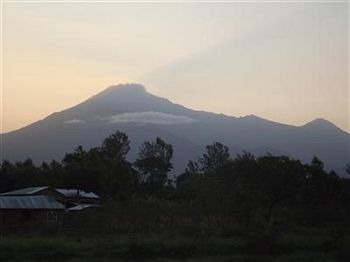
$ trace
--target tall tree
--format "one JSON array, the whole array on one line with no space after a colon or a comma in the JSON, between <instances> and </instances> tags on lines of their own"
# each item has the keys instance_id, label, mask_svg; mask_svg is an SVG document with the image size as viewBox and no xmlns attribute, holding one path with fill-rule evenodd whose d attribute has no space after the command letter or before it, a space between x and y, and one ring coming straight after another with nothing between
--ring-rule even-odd
<instances>
[{"instance_id":1,"label":"tall tree","mask_svg":"<svg viewBox=\"0 0 350 262\"><path fill-rule=\"evenodd\" d=\"M102 182L101 184L104 190L107 194L119 199L125 200L129 199L135 190L136 176L131 164L126 161L126 156L130 149L130 142L127 135L122 132L118 131L108 137L104 140L100 149L101 154L103 159L103 163L101 169L106 170L99 175L102 177Z\"/></svg>"},{"instance_id":2,"label":"tall tree","mask_svg":"<svg viewBox=\"0 0 350 262\"><path fill-rule=\"evenodd\" d=\"M84 175L86 171L85 164L85 160L87 153L83 148L82 146L78 146L73 152L74 153L67 153L64 157L62 161L63 166L67 176L65 180L65 185L70 188L74 188L83 189L84 187L83 182L85 181L84 179Z\"/></svg>"},{"instance_id":3,"label":"tall tree","mask_svg":"<svg viewBox=\"0 0 350 262\"><path fill-rule=\"evenodd\" d=\"M127 154L130 150L130 142L127 135L126 134L119 131L116 132L105 139L101 147L101 151L106 158L108 158L118 160L125 160L125 158Z\"/></svg>"},{"instance_id":4,"label":"tall tree","mask_svg":"<svg viewBox=\"0 0 350 262\"><path fill-rule=\"evenodd\" d=\"M178 192L184 200L190 201L192 207L194 201L199 194L198 192L200 189L200 184L203 177L201 175L200 167L198 163L198 162L190 160L186 168L184 173L176 177L176 187Z\"/></svg>"},{"instance_id":5,"label":"tall tree","mask_svg":"<svg viewBox=\"0 0 350 262\"><path fill-rule=\"evenodd\" d=\"M167 180L167 175L169 171L173 168L171 161L173 154L173 150L172 145L168 144L161 139L157 137L156 141L146 141L140 148L139 154L137 159L134 164L141 173L141 182L147 185L152 193L162 188Z\"/></svg>"},{"instance_id":6,"label":"tall tree","mask_svg":"<svg viewBox=\"0 0 350 262\"><path fill-rule=\"evenodd\" d=\"M206 146L206 152L198 160L201 166L201 170L205 173L216 172L221 169L223 168L223 167L227 162L230 158L230 155L228 147L218 142L214 142L213 144L209 145Z\"/></svg>"}]
</instances>

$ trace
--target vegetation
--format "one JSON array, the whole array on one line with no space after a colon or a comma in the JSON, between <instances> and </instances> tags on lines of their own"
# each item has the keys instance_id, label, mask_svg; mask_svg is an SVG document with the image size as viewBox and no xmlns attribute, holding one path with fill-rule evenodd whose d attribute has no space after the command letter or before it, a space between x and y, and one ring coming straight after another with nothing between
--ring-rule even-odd
<instances>
[{"instance_id":1,"label":"vegetation","mask_svg":"<svg viewBox=\"0 0 350 262\"><path fill-rule=\"evenodd\" d=\"M173 147L158 137L155 141L146 141L141 147L135 163L130 163L126 157L130 149L128 137L125 133L117 132L104 140L101 146L87 150L80 146L71 153L67 153L61 162L53 161L36 166L30 159L20 162L3 161L0 170L0 192L26 187L44 185L67 188L76 188L100 194L103 202L99 210L66 215L63 228L55 229L36 229L29 232L11 232L0 237L0 261L10 257L14 260L57 259L95 260L120 258L126 260L135 258L150 259L157 257L178 258L197 258L212 257L212 261L255 261L259 258L268 261L349 261L350 231L350 179L338 177L334 171L326 171L321 161L315 157L309 165L285 156L266 155L259 157L246 153L232 158L226 146L216 142L207 146L202 156L189 162L184 172L171 181L169 174L172 168ZM53 255L48 253L54 245L57 252Z\"/></svg>"}]
</instances>

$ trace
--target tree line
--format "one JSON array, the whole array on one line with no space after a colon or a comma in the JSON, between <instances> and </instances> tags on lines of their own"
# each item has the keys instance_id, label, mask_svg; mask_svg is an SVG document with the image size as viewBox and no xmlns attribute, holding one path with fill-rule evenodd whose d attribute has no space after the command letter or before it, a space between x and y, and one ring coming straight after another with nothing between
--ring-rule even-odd
<instances>
[{"instance_id":1,"label":"tree line","mask_svg":"<svg viewBox=\"0 0 350 262\"><path fill-rule=\"evenodd\" d=\"M154 141L146 141L140 146L138 157L134 163L129 162L126 157L130 149L130 142L128 136L124 133L118 131L104 139L101 146L85 150L82 146L78 146L74 151L66 154L60 162L53 160L49 162L44 161L40 166L35 165L30 158L24 161L19 161L12 163L7 160L3 160L0 169L0 193L19 188L44 185L66 188L76 188L90 192L91 191L99 193L103 198L112 198L118 200L127 200L139 194L148 195L146 194L155 195L160 192L163 188L171 184L168 178L168 173L174 167L171 161L173 154L173 150L171 145L159 138Z\"/></svg>"},{"instance_id":2,"label":"tree line","mask_svg":"<svg viewBox=\"0 0 350 262\"><path fill-rule=\"evenodd\" d=\"M66 154L60 162L53 160L37 166L29 159L12 163L6 160L2 162L0 169L0 191L4 192L25 187L45 185L61 188L77 188L87 191L93 191L101 195L104 200L127 204L138 199L151 199L161 201L168 201L191 208L190 210L204 210L210 214L219 214L226 217L234 217L241 225L256 225L268 231L274 225L289 222L308 225L347 224L350 213L350 179L340 177L333 171L326 171L322 161L314 157L311 163L306 164L286 156L267 155L256 157L247 152L231 158L228 147L218 142L206 146L204 153L198 159L189 161L185 171L173 180L169 179L169 173L173 168L172 160L173 154L173 146L158 138L154 141L146 141L140 146L137 159L132 163L125 158L130 150L130 142L128 136L124 133L118 131L105 139L100 146L86 150L80 145L74 151Z\"/></svg>"}]
</instances>

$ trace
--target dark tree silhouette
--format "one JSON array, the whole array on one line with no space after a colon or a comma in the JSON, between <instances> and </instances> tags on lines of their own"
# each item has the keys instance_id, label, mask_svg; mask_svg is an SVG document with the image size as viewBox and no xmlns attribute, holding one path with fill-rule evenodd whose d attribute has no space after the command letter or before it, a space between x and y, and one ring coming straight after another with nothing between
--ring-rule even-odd
<instances>
[{"instance_id":1,"label":"dark tree silhouette","mask_svg":"<svg viewBox=\"0 0 350 262\"><path fill-rule=\"evenodd\" d=\"M76 188L81 189L85 188L84 182L85 182L84 176L86 172L85 163L85 158L87 154L87 153L83 148L82 146L78 146L73 152L74 153L67 153L64 157L62 161L63 166L66 172L66 183L65 185L69 188Z\"/></svg>"},{"instance_id":2,"label":"dark tree silhouette","mask_svg":"<svg viewBox=\"0 0 350 262\"><path fill-rule=\"evenodd\" d=\"M218 142L214 142L213 144L209 145L206 146L206 150L204 154L198 159L198 161L201 167L202 172L206 173L215 172L223 168L223 167L227 162L230 158L229 150L228 147Z\"/></svg>"},{"instance_id":3,"label":"dark tree silhouette","mask_svg":"<svg viewBox=\"0 0 350 262\"><path fill-rule=\"evenodd\" d=\"M101 149L102 152L105 157L118 160L124 160L126 156L130 149L130 142L127 135L124 133L117 131L117 132L111 135L104 140Z\"/></svg>"},{"instance_id":4,"label":"dark tree silhouette","mask_svg":"<svg viewBox=\"0 0 350 262\"><path fill-rule=\"evenodd\" d=\"M141 173L140 181L148 186L151 192L153 193L161 189L167 180L167 175L169 171L173 168L171 161L173 154L173 150L172 145L168 144L161 139L157 137L156 141L146 141L140 148L139 154L137 159L134 164Z\"/></svg>"}]
</instances>

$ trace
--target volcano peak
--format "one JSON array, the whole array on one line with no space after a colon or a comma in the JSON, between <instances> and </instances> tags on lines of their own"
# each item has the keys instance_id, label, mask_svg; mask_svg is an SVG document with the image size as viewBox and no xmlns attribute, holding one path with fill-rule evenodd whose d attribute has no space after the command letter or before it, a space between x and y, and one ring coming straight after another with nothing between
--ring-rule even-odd
<instances>
[{"instance_id":1,"label":"volcano peak","mask_svg":"<svg viewBox=\"0 0 350 262\"><path fill-rule=\"evenodd\" d=\"M126 83L124 84L112 85L105 89L102 93L108 93L112 92L123 93L147 93L146 89L143 85L135 83Z\"/></svg>"}]
</instances>

